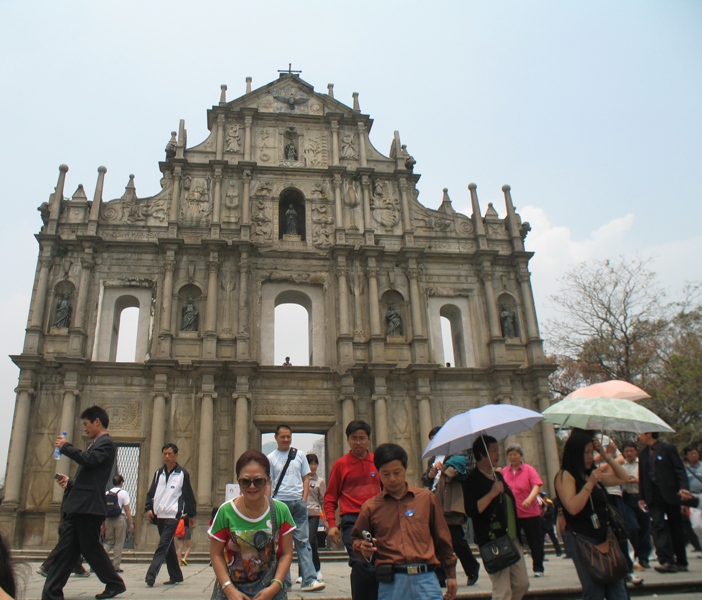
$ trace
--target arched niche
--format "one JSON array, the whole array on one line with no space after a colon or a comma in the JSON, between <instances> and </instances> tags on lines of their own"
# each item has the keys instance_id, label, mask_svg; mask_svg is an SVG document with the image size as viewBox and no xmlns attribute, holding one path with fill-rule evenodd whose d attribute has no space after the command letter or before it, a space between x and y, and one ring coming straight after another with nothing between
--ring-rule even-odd
<instances>
[{"instance_id":1,"label":"arched niche","mask_svg":"<svg viewBox=\"0 0 702 600\"><path fill-rule=\"evenodd\" d=\"M302 192L294 188L287 188L280 193L279 200L279 239L306 240L305 196Z\"/></svg>"},{"instance_id":2,"label":"arched niche","mask_svg":"<svg viewBox=\"0 0 702 600\"><path fill-rule=\"evenodd\" d=\"M408 334L408 327L409 323L407 307L405 300L401 293L395 290L388 290L382 295L380 304L381 310L381 317L383 321L383 330L387 338L392 339L400 338L405 339Z\"/></svg>"},{"instance_id":3,"label":"arched niche","mask_svg":"<svg viewBox=\"0 0 702 600\"><path fill-rule=\"evenodd\" d=\"M137 325L136 344L134 362L142 362L146 359L148 352L149 335L151 330L152 320L151 310L152 294L151 288L134 288L110 284L103 285L98 310L99 314L93 351L93 360L116 362L122 311L128 308L137 308L139 312Z\"/></svg>"},{"instance_id":4,"label":"arched niche","mask_svg":"<svg viewBox=\"0 0 702 600\"><path fill-rule=\"evenodd\" d=\"M520 330L520 324L519 313L516 299L511 294L505 293L501 293L497 300L497 308L499 317L501 333L502 337L506 340L518 341L521 339Z\"/></svg>"},{"instance_id":5,"label":"arched niche","mask_svg":"<svg viewBox=\"0 0 702 600\"><path fill-rule=\"evenodd\" d=\"M197 285L191 284L186 284L179 289L177 295L177 314L176 319L178 336L183 337L199 337L202 325L202 310L203 306L201 289Z\"/></svg>"},{"instance_id":6,"label":"arched niche","mask_svg":"<svg viewBox=\"0 0 702 600\"><path fill-rule=\"evenodd\" d=\"M63 332L65 333L72 324L74 320L75 302L76 297L75 288L72 282L65 280L60 282L54 287L50 309L49 322L49 329L57 333Z\"/></svg>"},{"instance_id":7,"label":"arched niche","mask_svg":"<svg viewBox=\"0 0 702 600\"><path fill-rule=\"evenodd\" d=\"M292 284L285 282L270 282L262 285L261 323L260 330L261 365L275 365L274 347L275 331L275 309L278 305L288 303L301 305L308 312L309 334L309 366L327 366L327 356L326 341L331 335L327 330L323 292L321 286Z\"/></svg>"}]
</instances>

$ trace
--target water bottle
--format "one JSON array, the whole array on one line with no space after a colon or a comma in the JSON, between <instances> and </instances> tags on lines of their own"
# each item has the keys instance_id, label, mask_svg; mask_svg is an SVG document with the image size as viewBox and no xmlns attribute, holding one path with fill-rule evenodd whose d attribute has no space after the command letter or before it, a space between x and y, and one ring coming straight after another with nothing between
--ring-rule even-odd
<instances>
[{"instance_id":1,"label":"water bottle","mask_svg":"<svg viewBox=\"0 0 702 600\"><path fill-rule=\"evenodd\" d=\"M59 448L55 446L53 456L54 460L59 460L61 457L61 453ZM65 438L67 436L67 432L66 433L65 431L60 434Z\"/></svg>"}]
</instances>

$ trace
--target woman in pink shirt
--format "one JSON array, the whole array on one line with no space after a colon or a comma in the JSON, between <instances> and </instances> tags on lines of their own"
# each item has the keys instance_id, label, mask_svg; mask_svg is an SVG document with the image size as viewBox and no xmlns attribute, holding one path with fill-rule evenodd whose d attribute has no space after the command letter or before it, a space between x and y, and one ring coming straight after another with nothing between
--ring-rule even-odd
<instances>
[{"instance_id":1,"label":"woman in pink shirt","mask_svg":"<svg viewBox=\"0 0 702 600\"><path fill-rule=\"evenodd\" d=\"M544 536L541 523L541 508L537 498L543 483L535 469L531 466L523 462L523 450L519 444L513 443L508 446L506 450L508 465L502 469L503 477L515 496L517 507L517 514L518 526L524 533L531 552L534 576L539 577L544 575Z\"/></svg>"}]
</instances>

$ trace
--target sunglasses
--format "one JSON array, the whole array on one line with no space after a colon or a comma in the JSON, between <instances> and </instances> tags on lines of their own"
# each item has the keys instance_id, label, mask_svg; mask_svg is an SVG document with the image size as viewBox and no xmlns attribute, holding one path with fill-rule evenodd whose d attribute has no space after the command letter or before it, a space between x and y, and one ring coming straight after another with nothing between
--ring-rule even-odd
<instances>
[{"instance_id":1,"label":"sunglasses","mask_svg":"<svg viewBox=\"0 0 702 600\"><path fill-rule=\"evenodd\" d=\"M255 488L260 489L264 487L267 483L267 478L257 478L253 479L245 478L239 478L238 482L241 488L249 488L253 485Z\"/></svg>"}]
</instances>

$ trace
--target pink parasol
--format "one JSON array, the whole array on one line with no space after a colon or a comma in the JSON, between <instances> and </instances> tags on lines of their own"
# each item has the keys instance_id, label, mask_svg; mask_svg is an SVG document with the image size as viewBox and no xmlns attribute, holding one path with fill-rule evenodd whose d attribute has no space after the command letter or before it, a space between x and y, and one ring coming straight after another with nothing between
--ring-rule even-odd
<instances>
[{"instance_id":1,"label":"pink parasol","mask_svg":"<svg viewBox=\"0 0 702 600\"><path fill-rule=\"evenodd\" d=\"M569 394L566 398L574 398L578 397L589 398L609 398L622 399L636 401L652 397L640 388L625 381L611 380L601 383L595 384L581 388Z\"/></svg>"}]
</instances>

